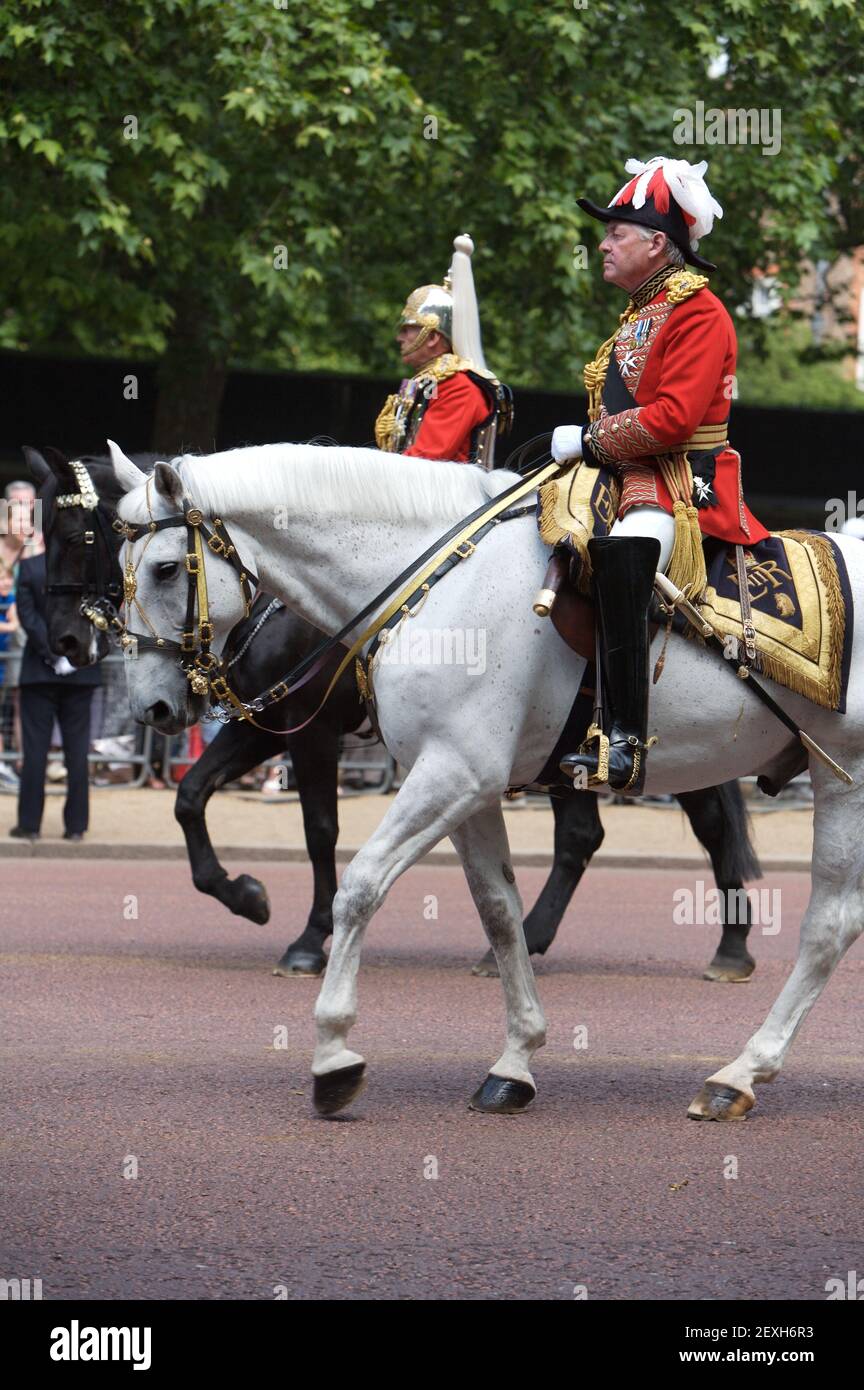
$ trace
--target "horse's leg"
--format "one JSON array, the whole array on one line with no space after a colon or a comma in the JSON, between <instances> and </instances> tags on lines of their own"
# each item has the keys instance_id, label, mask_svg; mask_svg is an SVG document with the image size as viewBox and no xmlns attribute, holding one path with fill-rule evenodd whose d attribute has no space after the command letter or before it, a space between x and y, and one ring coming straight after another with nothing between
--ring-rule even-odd
<instances>
[{"instance_id":1,"label":"horse's leg","mask_svg":"<svg viewBox=\"0 0 864 1390\"><path fill-rule=\"evenodd\" d=\"M506 783L506 772L497 778L494 769L487 773L492 785L481 785L476 770L453 754L436 748L436 756L422 755L415 763L375 832L346 868L333 904L333 944L315 1012L318 1038L313 1061L314 1099L318 1113L331 1114L347 1105L364 1085L364 1058L347 1048L348 1034L356 1019L356 979L365 928L396 878L479 809L490 803Z\"/></svg>"},{"instance_id":2,"label":"horse's leg","mask_svg":"<svg viewBox=\"0 0 864 1390\"><path fill-rule=\"evenodd\" d=\"M845 792L826 783L831 775L818 764L811 766L815 800L812 894L801 928L798 957L791 974L766 1019L737 1059L710 1077L688 1110L691 1119L741 1119L754 1104L753 1085L775 1079L797 1032L842 957L864 929L864 844L860 831L864 813L864 791L861 786L864 764L852 769L858 786Z\"/></svg>"},{"instance_id":3,"label":"horse's leg","mask_svg":"<svg viewBox=\"0 0 864 1390\"><path fill-rule=\"evenodd\" d=\"M536 1091L530 1067L533 1054L546 1040L545 1021L535 985L522 924L522 905L510 864L510 850L501 806L497 804L472 816L450 835L462 862L468 884L497 963L505 995L507 1018L507 1043L503 1055L493 1064L485 1081L469 1101L472 1109L490 1113L519 1113L533 1101Z\"/></svg>"},{"instance_id":4,"label":"horse's leg","mask_svg":"<svg viewBox=\"0 0 864 1390\"><path fill-rule=\"evenodd\" d=\"M747 949L747 939L751 924L750 903L743 889L743 879L762 876L750 840L750 830L739 782L731 782L722 785L677 795L678 800L687 815L694 833L709 854L716 883L721 895L723 918L722 936L714 957L703 973L703 979L720 982L746 982L751 976L757 963Z\"/></svg>"},{"instance_id":5,"label":"horse's leg","mask_svg":"<svg viewBox=\"0 0 864 1390\"><path fill-rule=\"evenodd\" d=\"M226 783L237 778L280 751L284 745L275 735L264 733L243 721L233 721L220 729L219 733L180 782L175 801L175 816L183 830L195 888L216 898L237 915L241 915L258 924L269 921L270 907L266 890L260 881L245 873L232 880L216 857L205 821L206 806L214 791Z\"/></svg>"},{"instance_id":6,"label":"horse's leg","mask_svg":"<svg viewBox=\"0 0 864 1390\"><path fill-rule=\"evenodd\" d=\"M536 902L524 922L524 933L529 954L544 954L554 940L562 918L588 864L604 839L596 794L575 790L571 787L553 791L550 796L554 817L554 859L552 868ZM494 954L491 948L471 972L479 976L498 976L498 970Z\"/></svg>"},{"instance_id":7,"label":"horse's leg","mask_svg":"<svg viewBox=\"0 0 864 1390\"><path fill-rule=\"evenodd\" d=\"M313 871L313 902L304 931L286 950L273 973L279 976L319 976L327 963L323 945L332 932L332 906L337 887L335 853L338 830L337 793L339 746L339 734L323 720L316 720L309 728L292 737L289 747L303 814L305 839Z\"/></svg>"}]
</instances>

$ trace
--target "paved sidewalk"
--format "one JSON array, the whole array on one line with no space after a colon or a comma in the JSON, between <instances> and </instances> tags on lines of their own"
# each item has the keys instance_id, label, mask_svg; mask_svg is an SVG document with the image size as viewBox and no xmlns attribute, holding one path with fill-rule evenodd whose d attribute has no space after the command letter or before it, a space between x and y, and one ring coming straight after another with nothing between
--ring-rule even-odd
<instances>
[{"instance_id":1,"label":"paved sidewalk","mask_svg":"<svg viewBox=\"0 0 864 1390\"><path fill-rule=\"evenodd\" d=\"M174 793L118 787L92 790L90 832L85 843L73 846L62 840L62 795L48 794L42 838L35 846L7 838L15 819L16 803L14 796L0 795L0 857L186 858L183 837L173 817ZM231 791L214 794L206 817L213 842L223 859L306 861L300 805L295 793L284 793L270 800L251 792ZM594 862L611 868L643 864L667 867L698 867L708 862L678 805L603 805L600 810L607 837ZM757 849L765 870L809 869L812 840L812 808L755 811L752 818ZM528 797L523 807L504 810L515 864L545 866L551 863L554 819L548 801ZM394 797L348 794L340 799L339 861L347 862L372 833ZM435 862L458 863L448 840L429 856ZM758 797L753 806L768 806L767 799Z\"/></svg>"}]
</instances>

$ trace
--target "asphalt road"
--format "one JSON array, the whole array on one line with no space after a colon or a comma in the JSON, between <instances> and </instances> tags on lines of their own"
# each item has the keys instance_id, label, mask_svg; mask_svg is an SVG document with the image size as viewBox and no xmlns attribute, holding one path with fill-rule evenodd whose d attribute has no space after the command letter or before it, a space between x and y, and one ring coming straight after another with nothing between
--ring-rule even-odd
<instances>
[{"instance_id":1,"label":"asphalt road","mask_svg":"<svg viewBox=\"0 0 864 1390\"><path fill-rule=\"evenodd\" d=\"M525 1116L492 1118L467 1111L466 1101L501 1050L504 1017L499 983L468 973L485 946L459 869L418 867L398 883L369 931L360 982L360 1018L351 1040L369 1064L369 1086L344 1119L321 1120L311 1111L309 1074L316 981L276 979L268 971L304 919L309 875L301 866L258 865L276 908L267 928L252 927L195 893L181 863L7 861L2 892L3 1087L0 1277L42 1278L44 1298L248 1298L572 1299L581 1285L589 1298L824 1299L826 1280L864 1269L861 1214L864 1063L860 1025L864 952L860 942L840 967L774 1086L762 1088L752 1117L735 1125L693 1124L684 1112L705 1077L737 1052L768 1010L793 957L809 883L803 874L771 874L764 886L782 890L782 930L750 937L759 967L748 985L716 986L698 978L713 951L715 927L674 925L671 894L694 879L683 872L590 870L538 975L550 1039L536 1060L537 1102ZM545 874L523 868L518 879L530 903Z\"/></svg>"}]
</instances>

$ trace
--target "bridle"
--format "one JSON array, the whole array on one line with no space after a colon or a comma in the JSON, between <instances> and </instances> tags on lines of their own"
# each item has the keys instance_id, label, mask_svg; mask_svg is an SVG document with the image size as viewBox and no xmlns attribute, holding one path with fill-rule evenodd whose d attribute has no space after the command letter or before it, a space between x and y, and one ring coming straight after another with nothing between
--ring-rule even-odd
<instances>
[{"instance_id":1,"label":"bridle","mask_svg":"<svg viewBox=\"0 0 864 1390\"><path fill-rule=\"evenodd\" d=\"M150 521L138 524L117 522L128 543L123 574L123 594L126 607L126 621L120 641L125 653L153 650L177 656L195 695L211 696L220 701L231 697L222 669L222 661L211 649L213 637L204 559L204 540L211 552L229 563L237 575L244 604L244 617L249 618L253 600L252 584L258 586L258 579L248 566L244 566L222 520L213 517L211 530L205 522L202 512L184 497L182 512L156 520L153 516L150 499L151 474L145 481L145 494ZM187 576L187 593L184 623L179 642L159 636L137 596L137 572L152 538L162 530L186 528L187 548L184 560ZM147 628L149 633L130 633L128 625L134 607ZM132 562L132 545L144 537L145 544L136 564Z\"/></svg>"},{"instance_id":2,"label":"bridle","mask_svg":"<svg viewBox=\"0 0 864 1390\"><path fill-rule=\"evenodd\" d=\"M56 496L53 505L58 509L80 508L86 514L81 539L84 549L84 582L48 583L45 590L51 595L73 594L81 597L79 612L99 632L108 632L109 628L114 628L118 636L123 633L124 627L117 612L122 593L122 586L117 575L117 543L114 523L108 517L85 465L80 461L69 461L69 466L78 485L79 491Z\"/></svg>"}]
</instances>

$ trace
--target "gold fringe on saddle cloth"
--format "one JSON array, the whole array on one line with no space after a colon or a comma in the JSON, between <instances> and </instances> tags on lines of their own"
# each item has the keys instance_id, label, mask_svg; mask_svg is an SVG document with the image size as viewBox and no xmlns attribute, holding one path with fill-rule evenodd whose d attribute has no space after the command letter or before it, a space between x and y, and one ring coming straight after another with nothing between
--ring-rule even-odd
<instances>
[{"instance_id":1,"label":"gold fringe on saddle cloth","mask_svg":"<svg viewBox=\"0 0 864 1390\"><path fill-rule=\"evenodd\" d=\"M821 707L835 711L842 707L845 693L842 688L846 625L846 612L836 554L828 537L794 529L771 534L782 542L786 560L783 567L759 554L761 543L744 551L751 601L751 616L756 631L757 671ZM712 585L718 581L715 565L699 609L721 638L729 636L742 637L741 609L737 597L728 596L737 583L734 549L730 546L724 562L729 565L723 596ZM685 634L698 640L698 634L690 628ZM786 619L800 615L799 625Z\"/></svg>"}]
</instances>

